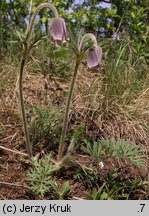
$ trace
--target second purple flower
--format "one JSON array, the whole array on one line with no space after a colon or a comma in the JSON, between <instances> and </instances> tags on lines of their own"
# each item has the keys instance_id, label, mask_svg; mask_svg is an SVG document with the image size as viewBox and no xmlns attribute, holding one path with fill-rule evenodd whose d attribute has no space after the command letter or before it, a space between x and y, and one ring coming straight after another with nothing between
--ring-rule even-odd
<instances>
[{"instance_id":1,"label":"second purple flower","mask_svg":"<svg viewBox=\"0 0 149 216\"><path fill-rule=\"evenodd\" d=\"M100 47L96 46L92 46L89 50L88 55L88 59L87 61L89 69L98 70L100 69L100 63L102 55L102 49Z\"/></svg>"}]
</instances>

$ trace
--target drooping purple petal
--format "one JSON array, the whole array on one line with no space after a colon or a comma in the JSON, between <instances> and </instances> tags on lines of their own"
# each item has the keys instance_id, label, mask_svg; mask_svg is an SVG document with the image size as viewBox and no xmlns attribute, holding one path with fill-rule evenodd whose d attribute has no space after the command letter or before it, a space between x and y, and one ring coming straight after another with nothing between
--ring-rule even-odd
<instances>
[{"instance_id":1,"label":"drooping purple petal","mask_svg":"<svg viewBox=\"0 0 149 216\"><path fill-rule=\"evenodd\" d=\"M51 41L59 43L63 43L66 42L66 27L64 19L60 18L54 18L52 19L51 20L50 25L50 29Z\"/></svg>"},{"instance_id":2,"label":"drooping purple petal","mask_svg":"<svg viewBox=\"0 0 149 216\"><path fill-rule=\"evenodd\" d=\"M88 61L87 59L89 69L99 70L101 67L100 63L102 55L102 50L101 48L97 46L94 46L90 48L88 54Z\"/></svg>"}]
</instances>

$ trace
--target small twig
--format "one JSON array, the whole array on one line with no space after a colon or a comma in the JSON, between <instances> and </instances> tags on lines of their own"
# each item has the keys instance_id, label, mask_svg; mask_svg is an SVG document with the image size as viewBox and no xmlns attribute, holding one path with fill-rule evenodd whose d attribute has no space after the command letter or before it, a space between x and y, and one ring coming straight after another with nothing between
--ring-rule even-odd
<instances>
[{"instance_id":1,"label":"small twig","mask_svg":"<svg viewBox=\"0 0 149 216\"><path fill-rule=\"evenodd\" d=\"M138 102L141 97L145 95L148 90L149 92L149 86L138 98L134 101L135 103ZM137 103L137 105L138 105L138 104Z\"/></svg>"},{"instance_id":2,"label":"small twig","mask_svg":"<svg viewBox=\"0 0 149 216\"><path fill-rule=\"evenodd\" d=\"M3 200L4 200L8 199L5 197L1 194L0 194ZM1 198L0 197L0 199L1 199Z\"/></svg>"},{"instance_id":3,"label":"small twig","mask_svg":"<svg viewBox=\"0 0 149 216\"><path fill-rule=\"evenodd\" d=\"M18 154L23 156L28 157L28 154L18 151L9 149L0 145L0 149L1 149L11 152L15 154Z\"/></svg>"},{"instance_id":4,"label":"small twig","mask_svg":"<svg viewBox=\"0 0 149 216\"><path fill-rule=\"evenodd\" d=\"M88 158L90 159L90 156L86 155L77 154L79 157Z\"/></svg>"},{"instance_id":5,"label":"small twig","mask_svg":"<svg viewBox=\"0 0 149 216\"><path fill-rule=\"evenodd\" d=\"M11 143L13 141L18 133L17 131L12 137L10 141Z\"/></svg>"},{"instance_id":6,"label":"small twig","mask_svg":"<svg viewBox=\"0 0 149 216\"><path fill-rule=\"evenodd\" d=\"M5 169L7 169L7 167L3 166L5 165L0 164L0 168ZM0 159L2 158L1 156Z\"/></svg>"},{"instance_id":7,"label":"small twig","mask_svg":"<svg viewBox=\"0 0 149 216\"><path fill-rule=\"evenodd\" d=\"M7 182L4 182L0 181L0 185L1 184L10 186L21 187L28 189L30 189L30 187L28 186L16 184Z\"/></svg>"},{"instance_id":8,"label":"small twig","mask_svg":"<svg viewBox=\"0 0 149 216\"><path fill-rule=\"evenodd\" d=\"M81 163L79 161L75 160L75 161L81 168L85 174L86 176L87 174L87 173L85 169L93 170L91 168L87 168L86 166L81 165Z\"/></svg>"},{"instance_id":9,"label":"small twig","mask_svg":"<svg viewBox=\"0 0 149 216\"><path fill-rule=\"evenodd\" d=\"M12 135L7 137L6 137L0 140L2 141L0 142L5 141L13 137Z\"/></svg>"},{"instance_id":10,"label":"small twig","mask_svg":"<svg viewBox=\"0 0 149 216\"><path fill-rule=\"evenodd\" d=\"M84 200L84 199L77 197L73 196L72 199L79 200Z\"/></svg>"}]
</instances>

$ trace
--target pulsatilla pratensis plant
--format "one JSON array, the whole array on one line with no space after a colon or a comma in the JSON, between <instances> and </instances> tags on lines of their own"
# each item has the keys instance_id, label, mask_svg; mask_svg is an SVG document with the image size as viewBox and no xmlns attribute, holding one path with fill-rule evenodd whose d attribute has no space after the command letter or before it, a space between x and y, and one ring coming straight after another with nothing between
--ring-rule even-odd
<instances>
[{"instance_id":1,"label":"pulsatilla pratensis plant","mask_svg":"<svg viewBox=\"0 0 149 216\"><path fill-rule=\"evenodd\" d=\"M90 33L86 33L80 40L79 39L77 44L75 44L72 40L72 48L75 54L75 67L71 83L67 100L66 108L63 125L62 132L62 134L60 142L58 156L58 160L61 161L63 157L64 145L66 135L68 124L69 116L69 112L71 104L75 83L80 65L86 51L89 50L88 53L88 61L87 59L89 69L98 70L100 69L100 63L102 55L102 49L97 45L97 41L94 35ZM89 42L91 39L92 43L91 45L85 46L86 42Z\"/></svg>"},{"instance_id":2,"label":"pulsatilla pratensis plant","mask_svg":"<svg viewBox=\"0 0 149 216\"><path fill-rule=\"evenodd\" d=\"M25 137L26 139L26 148L28 155L29 158L33 157L32 156L32 146L30 142L29 132L28 131L26 115L25 110L23 95L23 77L25 64L27 60L27 58L32 47L34 47L31 41L31 36L37 16L41 9L46 8L48 8L52 10L54 14L54 18L51 19L50 28L50 30L51 40L56 43L62 43L66 41L66 28L64 20L61 18L59 18L58 13L56 9L52 4L48 3L41 3L36 9L31 18L31 20L27 28L24 39L23 40L23 44L22 57L20 69L19 80L19 87L20 105L23 123Z\"/></svg>"},{"instance_id":3,"label":"pulsatilla pratensis plant","mask_svg":"<svg viewBox=\"0 0 149 216\"><path fill-rule=\"evenodd\" d=\"M60 44L60 43L64 43L66 40L66 28L65 21L61 18L59 18L58 13L56 9L52 4L48 3L41 3L36 9L31 18L31 20L27 28L23 42L22 58L21 63L19 80L19 84L20 104L22 117L25 137L26 139L26 148L29 158L33 157L32 156L32 146L30 142L29 132L28 131L27 122L24 103L23 94L23 76L25 64L27 60L27 58L32 47L36 46L32 44L31 40L31 36L36 19L37 16L41 9L46 8L46 7L52 10L54 14L55 17L51 19L50 26L50 37L51 41ZM62 161L63 156L64 144L67 130L69 114L70 107L74 89L75 83L77 76L78 70L85 52L89 49L88 56L88 65L89 69L98 70L100 69L100 62L102 54L102 52L101 48L97 46L97 41L94 35L90 33L84 35L81 39L82 40L78 40L78 44L72 47L76 56L76 59L74 72L71 83L67 101L62 132L61 140L60 140L58 156L58 161ZM93 43L91 44L93 45L85 46L86 42L90 41L90 39Z\"/></svg>"}]
</instances>

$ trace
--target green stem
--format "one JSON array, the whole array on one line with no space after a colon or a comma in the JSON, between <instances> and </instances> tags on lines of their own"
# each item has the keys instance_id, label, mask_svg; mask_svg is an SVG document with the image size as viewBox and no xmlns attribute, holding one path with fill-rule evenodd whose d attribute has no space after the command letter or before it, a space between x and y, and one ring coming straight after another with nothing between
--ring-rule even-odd
<instances>
[{"instance_id":1,"label":"green stem","mask_svg":"<svg viewBox=\"0 0 149 216\"><path fill-rule=\"evenodd\" d=\"M20 72L19 77L19 86L20 104L21 112L23 124L25 137L26 141L26 148L29 158L33 157L32 156L32 147L30 143L30 139L27 125L27 121L26 116L24 103L23 94L23 79L24 69L26 61L28 55L30 50L29 47L29 43L28 41L33 30L34 22L35 24L36 17L40 11L42 9L46 7L50 8L53 12L56 18L57 16L58 18L58 13L56 9L52 4L48 3L43 3L38 6L33 14L30 22L26 31L26 35L25 46L22 59L21 62Z\"/></svg>"},{"instance_id":2,"label":"green stem","mask_svg":"<svg viewBox=\"0 0 149 216\"><path fill-rule=\"evenodd\" d=\"M83 43L90 39L92 40L95 46L97 46L97 41L95 36L91 33L88 33L84 35L78 45L78 50L81 51L82 46L83 48Z\"/></svg>"},{"instance_id":3,"label":"green stem","mask_svg":"<svg viewBox=\"0 0 149 216\"><path fill-rule=\"evenodd\" d=\"M80 60L77 59L74 72L72 79L71 85L70 87L69 94L67 100L66 109L65 113L63 126L62 130L62 134L59 147L58 157L58 161L61 161L63 156L64 145L67 129L68 126L69 112L72 99L74 87L77 75L78 69L80 64Z\"/></svg>"},{"instance_id":4,"label":"green stem","mask_svg":"<svg viewBox=\"0 0 149 216\"><path fill-rule=\"evenodd\" d=\"M36 17L40 11L42 9L46 7L52 10L54 14L55 17L59 17L58 14L58 13L55 7L50 3L43 3L39 5L36 9L31 18L31 20L26 32L26 39L28 40L33 30L34 25L36 18Z\"/></svg>"},{"instance_id":5,"label":"green stem","mask_svg":"<svg viewBox=\"0 0 149 216\"><path fill-rule=\"evenodd\" d=\"M25 52L25 54L23 56L21 63L20 71L19 82L19 86L20 102L21 112L23 124L25 137L26 141L25 144L26 142L26 148L29 158L33 157L32 156L32 147L30 143L29 132L28 133L27 122L25 110L23 95L23 74L26 61L27 56L27 52Z\"/></svg>"}]
</instances>

